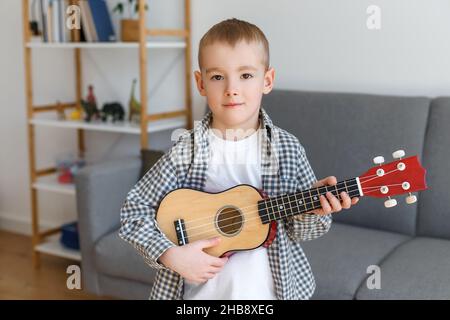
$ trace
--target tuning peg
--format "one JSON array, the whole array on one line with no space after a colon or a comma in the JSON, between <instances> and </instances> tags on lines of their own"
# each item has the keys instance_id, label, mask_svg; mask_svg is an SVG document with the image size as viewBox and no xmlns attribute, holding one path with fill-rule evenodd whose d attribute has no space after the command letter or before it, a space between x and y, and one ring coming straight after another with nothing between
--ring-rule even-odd
<instances>
[{"instance_id":1,"label":"tuning peg","mask_svg":"<svg viewBox=\"0 0 450 320\"><path fill-rule=\"evenodd\" d=\"M384 202L384 204L386 208L390 208L396 206L397 204L397 203L396 199L391 199L389 196L389 199Z\"/></svg>"},{"instance_id":2,"label":"tuning peg","mask_svg":"<svg viewBox=\"0 0 450 320\"><path fill-rule=\"evenodd\" d=\"M403 150L398 150L394 152L393 151L392 155L394 159L400 159L405 156L405 151Z\"/></svg>"},{"instance_id":3,"label":"tuning peg","mask_svg":"<svg viewBox=\"0 0 450 320\"><path fill-rule=\"evenodd\" d=\"M411 194L410 192L408 197L406 197L406 203L408 204L412 204L416 202L417 202L417 198L416 196Z\"/></svg>"},{"instance_id":4,"label":"tuning peg","mask_svg":"<svg viewBox=\"0 0 450 320\"><path fill-rule=\"evenodd\" d=\"M382 156L378 156L374 158L373 161L375 164L380 164L380 166L383 162L384 164L384 157Z\"/></svg>"}]
</instances>

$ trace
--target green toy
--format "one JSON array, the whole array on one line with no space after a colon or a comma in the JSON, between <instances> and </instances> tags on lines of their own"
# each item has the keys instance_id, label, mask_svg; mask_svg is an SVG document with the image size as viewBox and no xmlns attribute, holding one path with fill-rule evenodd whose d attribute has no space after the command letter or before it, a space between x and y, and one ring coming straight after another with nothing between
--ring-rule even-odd
<instances>
[{"instance_id":1,"label":"green toy","mask_svg":"<svg viewBox=\"0 0 450 320\"><path fill-rule=\"evenodd\" d=\"M141 109L141 104L136 100L135 95L135 87L137 80L133 79L132 87L131 92L129 103L129 115L128 120L131 122L135 122L140 123Z\"/></svg>"}]
</instances>

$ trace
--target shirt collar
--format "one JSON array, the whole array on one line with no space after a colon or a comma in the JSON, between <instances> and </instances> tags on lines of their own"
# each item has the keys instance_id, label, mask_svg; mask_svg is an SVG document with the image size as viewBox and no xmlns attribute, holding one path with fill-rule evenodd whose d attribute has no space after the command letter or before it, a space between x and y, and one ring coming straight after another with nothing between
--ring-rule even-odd
<instances>
[{"instance_id":1,"label":"shirt collar","mask_svg":"<svg viewBox=\"0 0 450 320\"><path fill-rule=\"evenodd\" d=\"M197 134L200 139L206 139L207 135L213 116L212 112L209 108L206 114L200 122L195 124L194 130ZM264 108L260 107L259 115L259 119L262 120L262 125L261 127L267 129L263 131L263 135L271 140L271 135L273 131L273 124L270 118Z\"/></svg>"}]
</instances>

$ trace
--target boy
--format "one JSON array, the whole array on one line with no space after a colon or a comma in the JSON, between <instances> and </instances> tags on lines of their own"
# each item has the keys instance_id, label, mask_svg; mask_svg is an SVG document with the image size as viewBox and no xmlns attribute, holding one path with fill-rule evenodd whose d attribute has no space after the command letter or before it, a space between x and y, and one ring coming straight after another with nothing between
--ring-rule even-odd
<instances>
[{"instance_id":1,"label":"boy","mask_svg":"<svg viewBox=\"0 0 450 320\"><path fill-rule=\"evenodd\" d=\"M275 239L269 247L263 246L253 250L240 251L228 257L217 258L209 255L202 250L220 243L220 238L199 240L183 246L176 246L160 231L154 218L156 209L162 198L172 190L185 187L210 192L219 192L239 184L250 184L262 190L270 197L325 185L334 185L338 182L333 176L317 181L306 157L305 151L295 136L274 125L260 104L262 96L272 90L274 78L274 69L269 67L269 46L266 38L259 28L252 24L236 19L229 19L215 25L201 39L199 47L199 71L194 72L199 93L207 98L209 110L199 125L184 133L172 147L146 174L129 193L121 211L121 222L120 237L134 245L150 266L158 269L149 299L309 299L314 292L315 282L308 262L300 246L300 242L320 237L329 230L331 223L331 213L350 208L358 199L351 199L344 191L340 196L340 200L330 193L320 199L322 208L314 210L310 214L287 218L277 224ZM236 161L236 157L245 153L244 161Z\"/></svg>"}]
</instances>

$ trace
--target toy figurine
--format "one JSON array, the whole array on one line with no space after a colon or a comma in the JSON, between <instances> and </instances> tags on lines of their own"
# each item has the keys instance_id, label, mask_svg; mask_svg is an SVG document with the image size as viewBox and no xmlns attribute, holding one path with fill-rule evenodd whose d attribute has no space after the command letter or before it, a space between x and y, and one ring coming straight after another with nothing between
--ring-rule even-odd
<instances>
[{"instance_id":1,"label":"toy figurine","mask_svg":"<svg viewBox=\"0 0 450 320\"><path fill-rule=\"evenodd\" d=\"M119 121L123 121L124 119L124 113L125 115L124 109L120 103L118 102L114 102L110 103L105 103L102 108L101 114L101 118L104 122L108 120L108 117L112 117L112 122Z\"/></svg>"},{"instance_id":2,"label":"toy figurine","mask_svg":"<svg viewBox=\"0 0 450 320\"><path fill-rule=\"evenodd\" d=\"M89 84L88 89L88 94L86 98L86 102L85 100L81 100L81 104L86 114L85 121L89 122L94 118L93 120L98 120L100 117L100 113L97 107L96 99L94 94L93 91L93 86Z\"/></svg>"},{"instance_id":3,"label":"toy figurine","mask_svg":"<svg viewBox=\"0 0 450 320\"><path fill-rule=\"evenodd\" d=\"M57 159L56 164L58 175L58 182L63 184L74 183L74 177L80 169L86 165L86 161L83 159L78 159L71 155L69 155L63 158Z\"/></svg>"},{"instance_id":4,"label":"toy figurine","mask_svg":"<svg viewBox=\"0 0 450 320\"><path fill-rule=\"evenodd\" d=\"M88 96L86 98L87 102L91 104L96 104L94 105L98 104L96 102L96 98L93 92L93 87L94 86L90 85L88 87Z\"/></svg>"},{"instance_id":5,"label":"toy figurine","mask_svg":"<svg viewBox=\"0 0 450 320\"><path fill-rule=\"evenodd\" d=\"M132 121L140 123L141 109L141 105L136 99L134 95L135 95L135 87L137 80L133 79L132 87L131 92L129 103L129 119L127 119L131 122Z\"/></svg>"},{"instance_id":6,"label":"toy figurine","mask_svg":"<svg viewBox=\"0 0 450 320\"><path fill-rule=\"evenodd\" d=\"M81 100L81 103L85 113L86 113L85 121L88 122L89 122L93 119L94 120L96 120L100 118L100 113L96 105L91 104L84 100Z\"/></svg>"},{"instance_id":7,"label":"toy figurine","mask_svg":"<svg viewBox=\"0 0 450 320\"><path fill-rule=\"evenodd\" d=\"M72 120L81 120L82 118L82 110L81 108L77 106L69 115L69 119Z\"/></svg>"},{"instance_id":8,"label":"toy figurine","mask_svg":"<svg viewBox=\"0 0 450 320\"><path fill-rule=\"evenodd\" d=\"M61 104L59 101L57 101L56 106L56 108L58 116L58 120L66 120L66 118L63 106Z\"/></svg>"}]
</instances>

